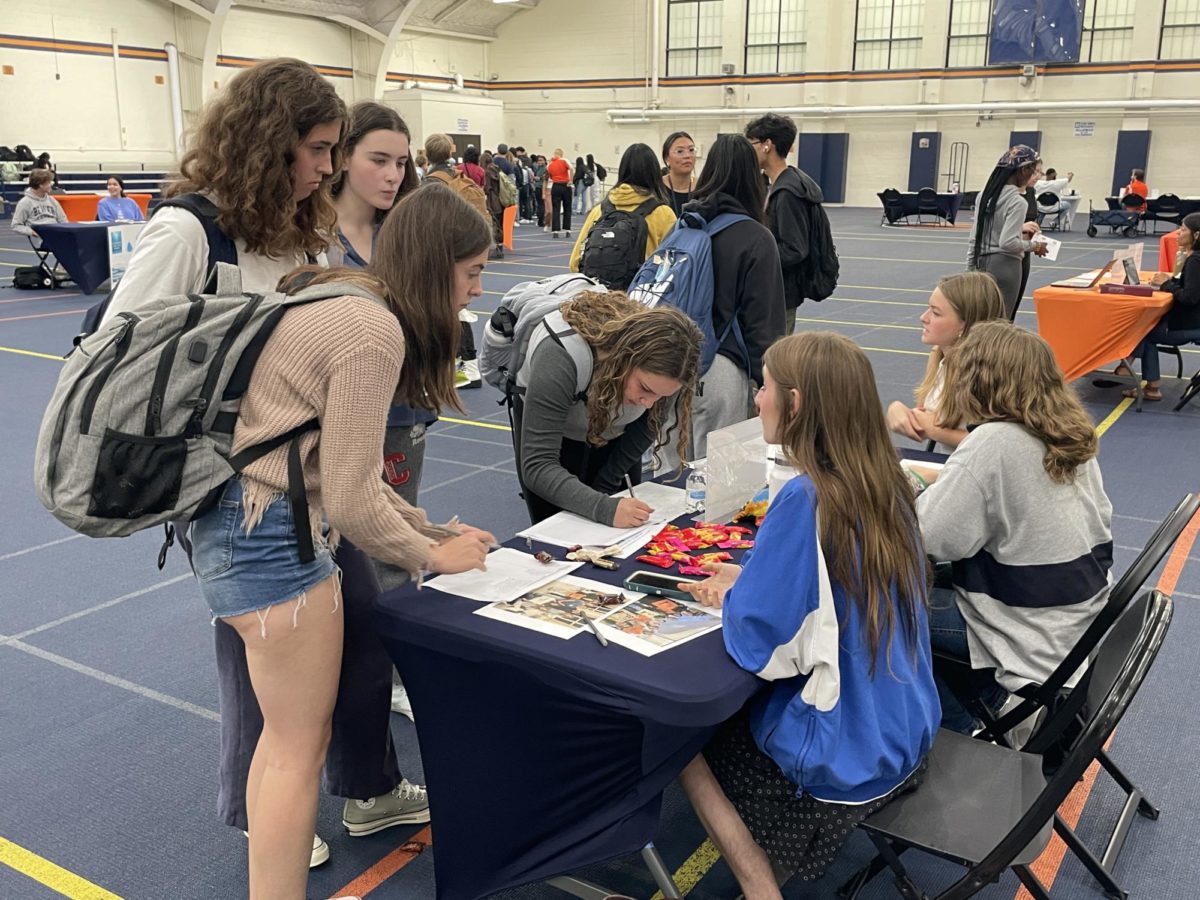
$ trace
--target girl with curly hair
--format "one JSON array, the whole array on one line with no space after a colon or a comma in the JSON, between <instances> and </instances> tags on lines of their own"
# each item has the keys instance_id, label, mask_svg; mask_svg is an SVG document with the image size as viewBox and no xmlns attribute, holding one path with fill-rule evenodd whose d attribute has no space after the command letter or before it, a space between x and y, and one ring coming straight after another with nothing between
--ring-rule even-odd
<instances>
[{"instance_id":1,"label":"girl with curly hair","mask_svg":"<svg viewBox=\"0 0 1200 900\"><path fill-rule=\"evenodd\" d=\"M306 63L292 58L263 61L235 75L204 111L181 162L179 175L164 188L168 201L154 212L105 315L137 310L167 297L202 292L216 286L209 260L217 241L233 245L244 291L268 292L299 264L327 262L325 250L337 220L331 189L333 175L342 171L346 109L330 83ZM343 816L367 834L355 800L372 798L373 830L430 818L425 790L406 781L400 771L390 732L391 662L375 633L369 608L379 588L368 556L348 541L341 542L333 559L342 574L341 606L345 611L341 677L325 776L326 791L347 798ZM218 814L226 824L245 831L255 783L250 770L264 720L247 668L246 647L235 628L219 617L214 628L222 729ZM315 834L305 858L314 867L329 860L329 844Z\"/></svg>"},{"instance_id":2,"label":"girl with curly hair","mask_svg":"<svg viewBox=\"0 0 1200 900\"><path fill-rule=\"evenodd\" d=\"M684 453L698 368L701 332L685 314L671 307L647 308L616 293L584 293L548 315L534 330L516 383L520 389L514 400L514 436L519 478L533 523L564 509L600 523L628 529L646 523L653 508L634 498L609 496L623 487L626 475L635 484L641 481L641 459L647 449L658 450L666 421L680 421L678 454ZM581 378L581 365L590 368L590 378Z\"/></svg>"},{"instance_id":3,"label":"girl with curly hair","mask_svg":"<svg viewBox=\"0 0 1200 900\"><path fill-rule=\"evenodd\" d=\"M995 712L1004 705L1007 695L1030 683L1042 684L1071 649L1106 602L1112 579L1111 503L1105 493L1097 460L1098 442L1093 422L1063 379L1050 348L1040 336L1002 321L978 322L946 360L945 390L938 412L943 423L966 423L969 432L939 472L923 472L934 481L918 498L917 509L928 554L937 560L952 562L952 588L934 588L931 599L932 646L942 655L969 662L974 677L952 681L952 673L938 671L944 726L967 734L976 726L975 703L982 702Z\"/></svg>"}]
</instances>

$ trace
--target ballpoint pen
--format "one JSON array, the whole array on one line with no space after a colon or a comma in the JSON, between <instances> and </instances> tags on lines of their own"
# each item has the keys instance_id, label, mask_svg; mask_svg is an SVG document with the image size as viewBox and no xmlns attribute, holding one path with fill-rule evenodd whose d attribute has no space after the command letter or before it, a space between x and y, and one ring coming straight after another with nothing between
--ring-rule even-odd
<instances>
[{"instance_id":1,"label":"ballpoint pen","mask_svg":"<svg viewBox=\"0 0 1200 900\"><path fill-rule=\"evenodd\" d=\"M590 630L602 646L607 647L608 643L607 639L601 634L595 622L588 616L584 615L585 621Z\"/></svg>"},{"instance_id":2,"label":"ballpoint pen","mask_svg":"<svg viewBox=\"0 0 1200 900\"><path fill-rule=\"evenodd\" d=\"M625 474L624 478L630 498L632 499L636 499L633 489L633 486L629 475Z\"/></svg>"}]
</instances>

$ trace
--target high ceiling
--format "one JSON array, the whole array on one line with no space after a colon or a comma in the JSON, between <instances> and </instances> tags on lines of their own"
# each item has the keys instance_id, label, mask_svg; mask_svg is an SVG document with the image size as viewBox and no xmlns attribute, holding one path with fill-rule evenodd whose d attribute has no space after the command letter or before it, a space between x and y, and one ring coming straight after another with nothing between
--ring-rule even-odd
<instances>
[{"instance_id":1,"label":"high ceiling","mask_svg":"<svg viewBox=\"0 0 1200 900\"><path fill-rule=\"evenodd\" d=\"M489 0L373 0L234 0L234 5L247 5L280 11L322 16L359 25L383 35L389 34L397 21L403 18L407 27L439 30L490 38L495 37L498 26L522 10L536 7L540 0L520 0L510 3L495 3ZM201 5L209 5L201 0Z\"/></svg>"}]
</instances>

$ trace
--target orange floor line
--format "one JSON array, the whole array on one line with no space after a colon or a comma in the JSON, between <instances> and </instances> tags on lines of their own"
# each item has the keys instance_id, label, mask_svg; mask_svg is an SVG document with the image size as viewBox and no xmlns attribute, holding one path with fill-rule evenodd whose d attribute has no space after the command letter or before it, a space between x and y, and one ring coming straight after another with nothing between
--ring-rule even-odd
<instances>
[{"instance_id":1,"label":"orange floor line","mask_svg":"<svg viewBox=\"0 0 1200 900\"><path fill-rule=\"evenodd\" d=\"M351 882L333 893L333 897L346 895L364 897L382 884L400 870L415 859L432 844L431 827L426 826L398 848L384 857Z\"/></svg>"},{"instance_id":2,"label":"orange floor line","mask_svg":"<svg viewBox=\"0 0 1200 900\"><path fill-rule=\"evenodd\" d=\"M1157 590L1169 595L1175 588L1200 530L1200 511L1188 523L1172 551L1156 586ZM1072 829L1076 828L1099 771L1099 763L1093 763L1059 809L1059 813ZM1031 866L1033 872L1048 890L1052 886L1065 855L1067 847L1056 833L1047 847ZM1032 896L1022 886L1015 895L1015 900L1032 900ZM1104 748L1111 746L1112 739L1111 735Z\"/></svg>"}]
</instances>

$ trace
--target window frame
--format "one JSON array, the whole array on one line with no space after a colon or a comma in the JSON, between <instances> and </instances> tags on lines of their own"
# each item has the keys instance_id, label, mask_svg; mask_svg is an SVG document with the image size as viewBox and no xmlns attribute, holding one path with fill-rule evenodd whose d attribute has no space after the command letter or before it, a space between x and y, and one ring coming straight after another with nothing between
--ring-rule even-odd
<instances>
[{"instance_id":1,"label":"window frame","mask_svg":"<svg viewBox=\"0 0 1200 900\"><path fill-rule=\"evenodd\" d=\"M865 40L858 39L858 27L862 4L863 0L855 0L855 11L853 49L851 71L886 71L891 70L894 45L901 42L908 43L916 41L919 47L923 47L924 35L919 35L915 38L894 38L895 26L896 4L897 0L888 0L888 38ZM876 43L887 43L887 58L883 69L859 69L859 44ZM919 0L923 14L926 8L924 0Z\"/></svg>"},{"instance_id":2,"label":"window frame","mask_svg":"<svg viewBox=\"0 0 1200 900\"><path fill-rule=\"evenodd\" d=\"M716 50L718 54L718 61L724 46L720 44L713 46L700 44L700 8L703 4L713 2L721 6L723 14L724 0L667 0L667 20L665 45L663 49L666 56L665 63L666 77L709 77L720 74L718 62L718 71L710 74L701 75L699 71L700 52ZM670 29L672 9L677 6L691 5L696 7L697 25L696 42L694 46L683 48L670 48ZM694 53L694 64L691 72L687 73L672 72L672 52L679 53Z\"/></svg>"},{"instance_id":3,"label":"window frame","mask_svg":"<svg viewBox=\"0 0 1200 900\"><path fill-rule=\"evenodd\" d=\"M1135 24L1119 27L1089 27L1087 23L1090 14L1091 22L1095 22L1099 4L1102 0L1086 0L1084 10L1084 22L1081 29L1080 48L1080 63L1093 63L1094 34L1101 33L1127 32L1131 40L1133 35ZM1087 59L1083 59L1082 47L1086 39L1088 48ZM1128 58L1120 60L1102 60L1099 62L1128 62ZM1166 2L1163 6L1163 15L1165 20Z\"/></svg>"},{"instance_id":4,"label":"window frame","mask_svg":"<svg viewBox=\"0 0 1200 900\"><path fill-rule=\"evenodd\" d=\"M1200 29L1200 11L1196 21L1181 24L1177 23L1168 25L1166 20L1168 10L1171 0L1164 0L1160 19L1159 40L1156 60L1163 60L1163 47L1169 29L1178 29L1195 28ZM1200 54L1200 50L1196 53L1179 57L1171 57L1171 59L1190 59Z\"/></svg>"},{"instance_id":5,"label":"window frame","mask_svg":"<svg viewBox=\"0 0 1200 900\"><path fill-rule=\"evenodd\" d=\"M944 68L981 68L987 66L988 42L990 35L990 10L988 15L989 22L985 22L985 31L981 33L961 34L953 34L955 4L960 0L950 0L949 7L949 15L947 23L947 36ZM983 60L977 64L969 66L951 66L950 59L952 47L951 42L955 40L965 38L982 38L984 42L983 49ZM992 0L985 0L985 4L990 9Z\"/></svg>"},{"instance_id":6,"label":"window frame","mask_svg":"<svg viewBox=\"0 0 1200 900\"><path fill-rule=\"evenodd\" d=\"M781 70L780 65L781 51L785 48L801 48L806 61L807 39L807 29L805 28L803 41L791 41L785 42L781 41L784 4L788 0L779 0L775 28L775 42L750 44L750 21L751 13L750 6L753 0L745 0L745 17L743 65L742 70L745 75L794 74L802 74L802 70ZM760 51L767 48L774 48L775 62L771 71L761 71L751 72L749 64L750 55L752 50ZM802 16L808 16L808 0L803 0Z\"/></svg>"}]
</instances>

